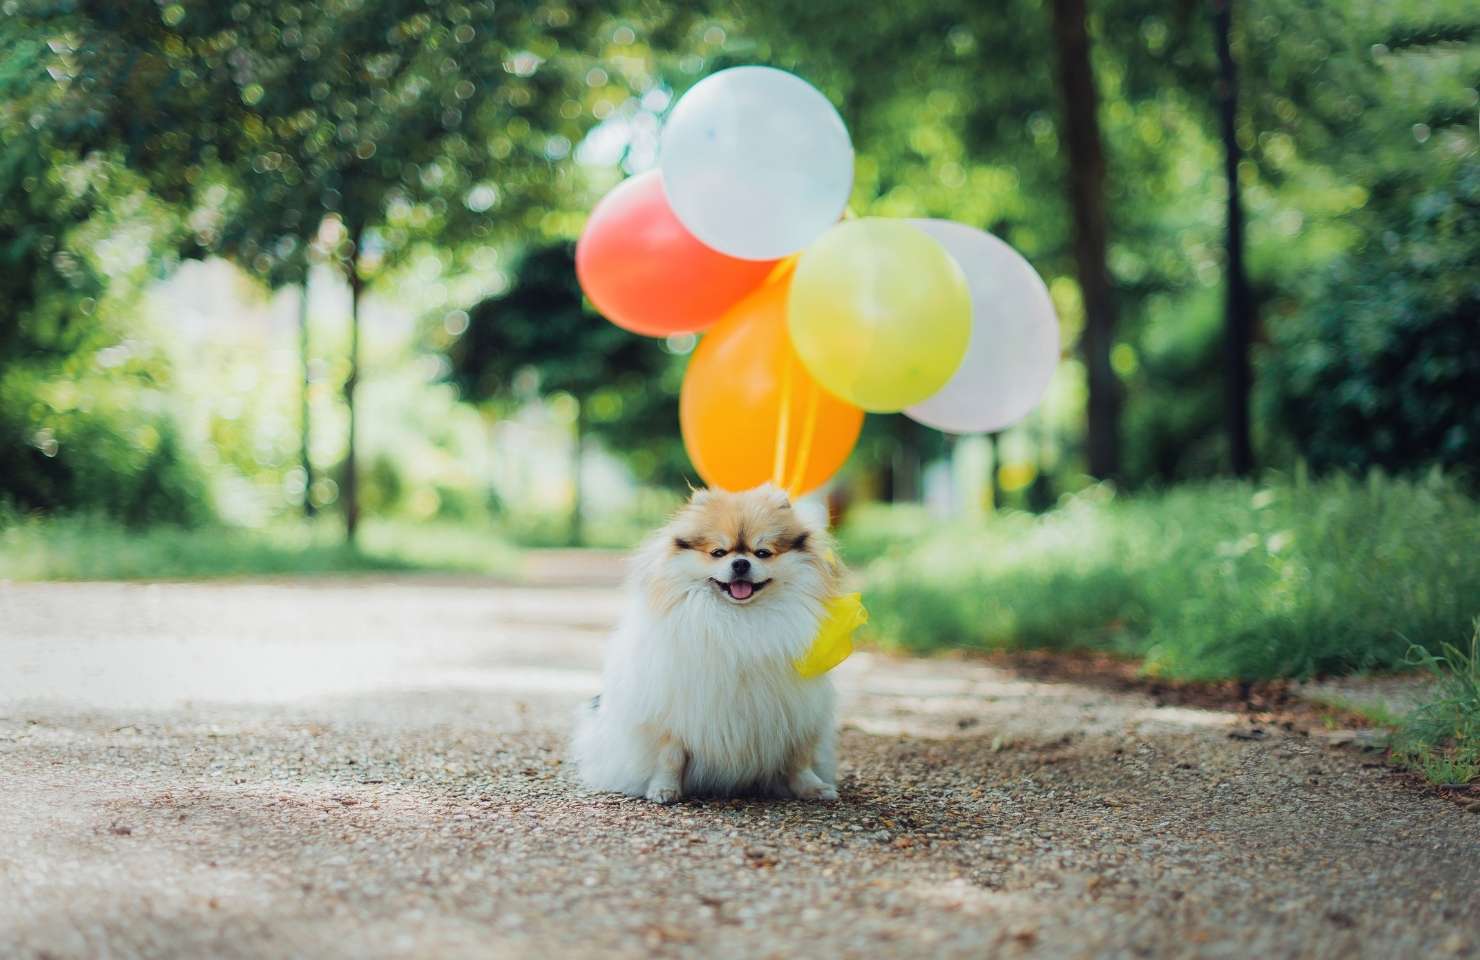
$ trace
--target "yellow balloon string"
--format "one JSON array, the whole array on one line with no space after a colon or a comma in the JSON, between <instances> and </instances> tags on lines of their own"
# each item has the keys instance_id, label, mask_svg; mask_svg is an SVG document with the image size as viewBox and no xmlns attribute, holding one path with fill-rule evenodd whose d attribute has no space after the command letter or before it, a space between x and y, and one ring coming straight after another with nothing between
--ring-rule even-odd
<instances>
[{"instance_id":1,"label":"yellow balloon string","mask_svg":"<svg viewBox=\"0 0 1480 960\"><path fill-rule=\"evenodd\" d=\"M814 382L810 382L810 386L793 476L787 487L788 495L794 498L800 495L805 479L805 474L816 430L821 388Z\"/></svg>"},{"instance_id":2,"label":"yellow balloon string","mask_svg":"<svg viewBox=\"0 0 1480 960\"><path fill-rule=\"evenodd\" d=\"M793 361L790 349L784 348L784 353L779 414L773 465L772 483L779 487L783 485L785 475L786 455L789 437L790 415L793 387L792 365Z\"/></svg>"},{"instance_id":3,"label":"yellow balloon string","mask_svg":"<svg viewBox=\"0 0 1480 960\"><path fill-rule=\"evenodd\" d=\"M801 254L793 254L778 261L770 273L766 276L761 285L766 286L786 278L794 269Z\"/></svg>"},{"instance_id":4,"label":"yellow balloon string","mask_svg":"<svg viewBox=\"0 0 1480 960\"><path fill-rule=\"evenodd\" d=\"M792 366L797 361L788 343L784 348L785 357L783 365L780 403L776 441L773 463L772 482L778 487L783 486L786 474L786 458L790 429L790 420L793 390L793 375ZM794 254L780 260L764 280L763 286L786 280L795 268L800 255ZM815 418L815 410L811 410L808 417Z\"/></svg>"}]
</instances>

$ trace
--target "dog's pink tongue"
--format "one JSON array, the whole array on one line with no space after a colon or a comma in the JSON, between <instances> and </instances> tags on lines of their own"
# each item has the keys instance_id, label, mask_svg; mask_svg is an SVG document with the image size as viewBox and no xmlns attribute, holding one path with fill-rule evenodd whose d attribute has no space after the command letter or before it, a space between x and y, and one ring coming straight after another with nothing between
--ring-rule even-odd
<instances>
[{"instance_id":1,"label":"dog's pink tongue","mask_svg":"<svg viewBox=\"0 0 1480 960\"><path fill-rule=\"evenodd\" d=\"M732 597L736 599L743 600L748 598L752 595L754 588L752 582L741 580L735 580L730 583L729 587L729 591Z\"/></svg>"}]
</instances>

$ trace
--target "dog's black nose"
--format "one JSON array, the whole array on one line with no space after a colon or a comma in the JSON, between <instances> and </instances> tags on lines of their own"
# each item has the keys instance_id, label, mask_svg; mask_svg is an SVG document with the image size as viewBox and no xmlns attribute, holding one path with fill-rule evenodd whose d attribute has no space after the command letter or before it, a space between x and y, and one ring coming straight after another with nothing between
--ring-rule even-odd
<instances>
[{"instance_id":1,"label":"dog's black nose","mask_svg":"<svg viewBox=\"0 0 1480 960\"><path fill-rule=\"evenodd\" d=\"M751 564L748 559L740 558L732 561L731 565L732 571L736 574L745 574L750 570Z\"/></svg>"}]
</instances>

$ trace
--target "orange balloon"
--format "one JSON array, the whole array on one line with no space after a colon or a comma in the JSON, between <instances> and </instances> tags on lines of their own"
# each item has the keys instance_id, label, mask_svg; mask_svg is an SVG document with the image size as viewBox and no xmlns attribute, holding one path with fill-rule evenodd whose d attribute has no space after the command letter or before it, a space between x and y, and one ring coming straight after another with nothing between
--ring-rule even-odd
<instances>
[{"instance_id":1,"label":"orange balloon","mask_svg":"<svg viewBox=\"0 0 1480 960\"><path fill-rule=\"evenodd\" d=\"M657 337L703 330L719 320L736 302L761 284L777 262L731 258L704 245L683 227L668 205L657 170L627 179L607 194L594 208L576 247L576 270L580 286L599 312L616 325L635 333Z\"/></svg>"},{"instance_id":2,"label":"orange balloon","mask_svg":"<svg viewBox=\"0 0 1480 960\"><path fill-rule=\"evenodd\" d=\"M685 446L697 471L707 484L734 491L745 490L775 479L778 437L783 428L783 396L790 396L784 406L786 439L780 482L798 496L822 485L842 466L858 441L864 417L862 410L827 393L804 371L787 335L786 308L790 274L765 285L740 302L700 340L685 373L680 399L680 423Z\"/></svg>"}]
</instances>

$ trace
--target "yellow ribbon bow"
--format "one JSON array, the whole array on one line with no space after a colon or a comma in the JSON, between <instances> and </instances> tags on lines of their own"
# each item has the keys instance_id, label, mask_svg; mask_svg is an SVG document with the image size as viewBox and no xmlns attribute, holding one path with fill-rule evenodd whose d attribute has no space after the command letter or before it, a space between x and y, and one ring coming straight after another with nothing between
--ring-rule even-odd
<instances>
[{"instance_id":1,"label":"yellow ribbon bow","mask_svg":"<svg viewBox=\"0 0 1480 960\"><path fill-rule=\"evenodd\" d=\"M803 678L813 678L823 675L845 660L853 651L852 636L859 627L868 622L868 613L862 602L860 593L850 593L833 598L826 604L826 613L817 635L808 651L794 662L795 669Z\"/></svg>"}]
</instances>

